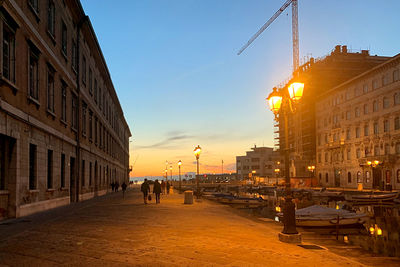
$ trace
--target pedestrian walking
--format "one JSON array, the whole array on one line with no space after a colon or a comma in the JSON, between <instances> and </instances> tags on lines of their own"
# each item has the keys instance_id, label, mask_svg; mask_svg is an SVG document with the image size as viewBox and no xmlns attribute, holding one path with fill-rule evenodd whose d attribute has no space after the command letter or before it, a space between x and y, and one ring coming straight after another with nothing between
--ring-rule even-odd
<instances>
[{"instance_id":1,"label":"pedestrian walking","mask_svg":"<svg viewBox=\"0 0 400 267\"><path fill-rule=\"evenodd\" d=\"M112 192L114 192L115 188L115 184L113 181L110 185L112 189Z\"/></svg>"},{"instance_id":2,"label":"pedestrian walking","mask_svg":"<svg viewBox=\"0 0 400 267\"><path fill-rule=\"evenodd\" d=\"M161 185L158 181L158 179L156 179L154 183L153 190L154 195L155 194L156 202L157 203L155 204L160 203L160 195L162 190L161 189Z\"/></svg>"},{"instance_id":3,"label":"pedestrian walking","mask_svg":"<svg viewBox=\"0 0 400 267\"><path fill-rule=\"evenodd\" d=\"M169 194L170 190L170 186L171 186L169 182L170 181L167 181L166 186L167 190L167 194Z\"/></svg>"},{"instance_id":4,"label":"pedestrian walking","mask_svg":"<svg viewBox=\"0 0 400 267\"><path fill-rule=\"evenodd\" d=\"M123 194L123 198L124 198L126 189L127 189L127 184L126 186L125 180L121 186Z\"/></svg>"},{"instance_id":5,"label":"pedestrian walking","mask_svg":"<svg viewBox=\"0 0 400 267\"><path fill-rule=\"evenodd\" d=\"M163 179L161 183L162 194L165 194L166 192L166 184Z\"/></svg>"},{"instance_id":6,"label":"pedestrian walking","mask_svg":"<svg viewBox=\"0 0 400 267\"><path fill-rule=\"evenodd\" d=\"M141 191L143 194L144 200L144 204L147 204L147 201L148 195L150 191L150 187L146 178L145 177L144 181L141 186Z\"/></svg>"},{"instance_id":7,"label":"pedestrian walking","mask_svg":"<svg viewBox=\"0 0 400 267\"><path fill-rule=\"evenodd\" d=\"M115 192L118 192L119 186L118 180L115 184Z\"/></svg>"}]
</instances>

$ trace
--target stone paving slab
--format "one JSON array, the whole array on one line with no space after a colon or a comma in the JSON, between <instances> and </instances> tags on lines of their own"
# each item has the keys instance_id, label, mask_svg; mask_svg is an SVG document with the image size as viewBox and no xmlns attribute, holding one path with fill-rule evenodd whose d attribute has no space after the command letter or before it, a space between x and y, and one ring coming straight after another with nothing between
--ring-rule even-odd
<instances>
[{"instance_id":1,"label":"stone paving slab","mask_svg":"<svg viewBox=\"0 0 400 267\"><path fill-rule=\"evenodd\" d=\"M10 221L0 226L0 264L7 266L55 266L59 265L74 266L295 266L364 266L361 262L351 258L347 258L327 250L309 250L290 244L281 243L277 236L281 226L275 223L248 218L237 213L232 208L205 200L189 205L183 205L183 195L175 194L162 196L161 203L156 205L153 200L149 205L144 205L139 189L129 190L124 200L121 193L115 193L68 207L24 218L25 222L18 220Z\"/></svg>"}]
</instances>

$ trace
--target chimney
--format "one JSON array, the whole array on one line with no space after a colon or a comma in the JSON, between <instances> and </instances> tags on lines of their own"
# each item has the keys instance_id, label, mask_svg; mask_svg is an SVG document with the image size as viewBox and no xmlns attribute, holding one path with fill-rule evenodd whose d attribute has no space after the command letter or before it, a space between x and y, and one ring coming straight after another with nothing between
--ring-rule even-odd
<instances>
[{"instance_id":1,"label":"chimney","mask_svg":"<svg viewBox=\"0 0 400 267\"><path fill-rule=\"evenodd\" d=\"M342 47L342 53L346 54L347 52L347 47L348 46L344 45Z\"/></svg>"},{"instance_id":2,"label":"chimney","mask_svg":"<svg viewBox=\"0 0 400 267\"><path fill-rule=\"evenodd\" d=\"M365 56L369 56L369 50L361 50L361 54Z\"/></svg>"},{"instance_id":3,"label":"chimney","mask_svg":"<svg viewBox=\"0 0 400 267\"><path fill-rule=\"evenodd\" d=\"M334 53L340 53L341 51L341 46L340 45L336 45L334 51Z\"/></svg>"}]
</instances>

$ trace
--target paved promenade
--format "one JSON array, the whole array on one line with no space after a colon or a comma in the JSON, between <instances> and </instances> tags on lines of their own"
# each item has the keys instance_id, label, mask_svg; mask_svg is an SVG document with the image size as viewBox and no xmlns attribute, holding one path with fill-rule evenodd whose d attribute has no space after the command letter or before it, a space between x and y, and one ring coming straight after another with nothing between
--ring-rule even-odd
<instances>
[{"instance_id":1,"label":"paved promenade","mask_svg":"<svg viewBox=\"0 0 400 267\"><path fill-rule=\"evenodd\" d=\"M183 195L175 194L162 196L161 203L156 205L153 200L150 204L144 206L138 188L129 191L124 200L121 193L115 193L95 199L24 218L0 224L0 264L14 266L49 266L56 265L79 266L359 266L372 261L359 261L355 258L342 256L329 250L308 250L298 246L279 242L277 236L281 227L275 223L250 218L239 214L229 207L205 200L191 205L183 205ZM346 250L342 249L342 255L346 255Z\"/></svg>"}]
</instances>

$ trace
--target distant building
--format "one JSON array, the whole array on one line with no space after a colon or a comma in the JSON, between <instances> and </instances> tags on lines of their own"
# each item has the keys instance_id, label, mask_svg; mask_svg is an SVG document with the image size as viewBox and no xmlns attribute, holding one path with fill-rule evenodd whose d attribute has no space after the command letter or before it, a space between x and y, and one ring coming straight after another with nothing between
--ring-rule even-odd
<instances>
[{"instance_id":1,"label":"distant building","mask_svg":"<svg viewBox=\"0 0 400 267\"><path fill-rule=\"evenodd\" d=\"M288 145L290 152L290 177L309 177L308 166L315 166L316 162L316 155L315 102L318 97L338 85L390 59L390 57L375 56L371 56L368 50L362 50L361 53L350 52L347 47L338 45L330 54L323 58L319 59L312 58L295 72L296 79L305 83L303 96L296 108L296 114L289 114ZM276 146L283 153L285 146L285 128L283 122L278 121L275 139L277 140ZM287 86L295 80L293 78L279 88L287 94Z\"/></svg>"},{"instance_id":2,"label":"distant building","mask_svg":"<svg viewBox=\"0 0 400 267\"><path fill-rule=\"evenodd\" d=\"M111 181L128 182L129 166L129 138L131 134L126 122L103 55L90 21L84 12L79 0L59 1L23 1L5 0L0 3L0 197L0 219L22 216L104 194L110 189L109 185Z\"/></svg>"},{"instance_id":3,"label":"distant building","mask_svg":"<svg viewBox=\"0 0 400 267\"><path fill-rule=\"evenodd\" d=\"M316 101L315 111L316 121L317 158L316 173L320 184L326 186L335 186L355 188L361 183L364 188L389 189L400 189L400 54L389 60L338 85L331 89L323 88L325 94L320 94Z\"/></svg>"},{"instance_id":4,"label":"distant building","mask_svg":"<svg viewBox=\"0 0 400 267\"><path fill-rule=\"evenodd\" d=\"M275 177L274 169L278 167L278 163L280 160L279 154L270 147L255 147L250 149L253 151L247 151L245 156L236 156L236 171L238 179L247 179L252 176L265 177Z\"/></svg>"}]
</instances>

